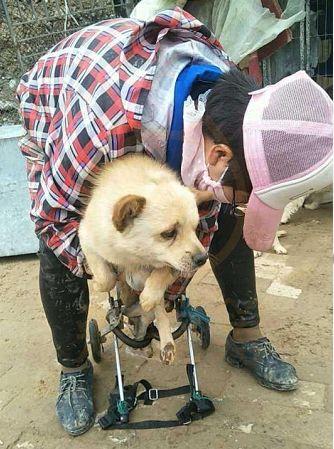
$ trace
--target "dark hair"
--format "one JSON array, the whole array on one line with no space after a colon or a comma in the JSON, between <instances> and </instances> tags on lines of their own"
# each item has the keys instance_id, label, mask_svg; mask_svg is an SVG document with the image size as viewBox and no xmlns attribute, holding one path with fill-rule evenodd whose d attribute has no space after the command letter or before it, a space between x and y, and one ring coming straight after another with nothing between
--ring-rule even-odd
<instances>
[{"instance_id":1,"label":"dark hair","mask_svg":"<svg viewBox=\"0 0 334 449\"><path fill-rule=\"evenodd\" d=\"M251 191L251 185L246 166L243 147L243 123L244 115L250 99L249 92L259 89L259 87L253 78L236 68L234 68L223 74L214 85L208 96L202 126L203 134L209 137L217 144L222 143L229 145L234 153L233 161L230 165L234 182L230 180L229 184L235 187L240 175L244 177L244 181L246 185L241 189Z\"/></svg>"}]
</instances>

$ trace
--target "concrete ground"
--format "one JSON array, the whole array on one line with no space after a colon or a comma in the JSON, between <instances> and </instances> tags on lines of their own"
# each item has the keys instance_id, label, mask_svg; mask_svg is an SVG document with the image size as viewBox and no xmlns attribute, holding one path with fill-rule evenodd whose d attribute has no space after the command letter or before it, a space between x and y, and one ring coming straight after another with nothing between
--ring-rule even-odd
<instances>
[{"instance_id":1,"label":"concrete ground","mask_svg":"<svg viewBox=\"0 0 334 449\"><path fill-rule=\"evenodd\" d=\"M289 251L288 255L265 254L257 260L257 282L263 330L285 359L296 365L301 384L296 392L284 393L274 392L259 386L247 372L230 367L224 360L224 343L230 327L221 295L209 267L205 266L196 276L188 291L193 304L202 304L211 316L212 343L208 350L203 352L195 342L200 386L204 393L214 400L216 413L202 421L186 427L163 430L127 431L101 431L97 425L83 436L74 439L65 434L58 424L54 412L59 373L49 329L40 303L38 291L38 262L35 256L1 259L0 264L0 312L1 328L0 351L0 448L9 449L106 449L127 447L151 449L160 448L270 449L282 448L299 449L332 448L332 392L332 331L331 264L332 228L331 209L326 206L316 211L301 210L285 228L289 234L282 242ZM130 383L145 377L156 386L168 388L184 384L187 353L185 337L177 341L177 363L171 367L161 366L156 350L151 360L122 346L121 353L126 380ZM97 411L101 412L107 407L107 396L114 383L114 361L110 335L101 363L95 366L95 394ZM186 398L160 400L151 407L138 406L132 419L173 419L175 413L184 403ZM93 294L90 315L97 318L101 327L105 325L106 296Z\"/></svg>"}]
</instances>

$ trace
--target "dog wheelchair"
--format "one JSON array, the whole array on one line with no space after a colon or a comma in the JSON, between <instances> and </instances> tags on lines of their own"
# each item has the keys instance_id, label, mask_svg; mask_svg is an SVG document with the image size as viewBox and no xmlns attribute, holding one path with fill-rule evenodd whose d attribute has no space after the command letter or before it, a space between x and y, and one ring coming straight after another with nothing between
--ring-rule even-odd
<instances>
[{"instance_id":1,"label":"dog wheelchair","mask_svg":"<svg viewBox=\"0 0 334 449\"><path fill-rule=\"evenodd\" d=\"M164 428L190 424L194 420L202 419L215 411L212 401L200 392L195 362L192 338L192 333L196 334L200 339L202 349L207 349L210 344L210 320L203 307L192 307L184 294L175 303L176 318L179 324L178 328L173 332L173 339L176 340L186 333L189 352L190 363L186 364L186 370L189 384L187 385L167 390L160 390L152 387L148 381L143 379L132 385L124 385L118 344L118 340L133 348L143 348L149 345L153 339L159 340L159 332L152 322L147 329L145 337L139 341L124 334L124 318L126 311L121 302L120 293L116 288L116 299L108 294L110 308L107 313L106 318L108 325L99 331L96 319L91 319L89 323L89 342L91 346L91 351L95 362L100 363L103 349L107 334L113 332L113 338L116 366L116 381L114 390L109 394L109 406L107 412L97 420L102 429L141 429ZM178 411L176 420L163 421L153 420L137 422L130 422L130 413L141 399L147 405L152 405L157 399L185 394L190 393L189 401ZM138 386L144 387L144 392L137 395Z\"/></svg>"}]
</instances>

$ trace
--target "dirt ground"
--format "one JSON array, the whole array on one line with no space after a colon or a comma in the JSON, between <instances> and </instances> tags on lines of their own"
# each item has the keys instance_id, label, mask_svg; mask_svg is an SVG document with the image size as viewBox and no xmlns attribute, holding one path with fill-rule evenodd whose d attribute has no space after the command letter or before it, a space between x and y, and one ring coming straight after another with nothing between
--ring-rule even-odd
<instances>
[{"instance_id":1,"label":"dirt ground","mask_svg":"<svg viewBox=\"0 0 334 449\"><path fill-rule=\"evenodd\" d=\"M127 447L153 449L162 448L267 449L308 449L332 447L332 392L332 345L331 246L332 212L330 207L324 206L318 211L300 210L285 228L289 234L282 242L289 251L288 255L265 254L257 260L257 283L263 330L285 359L296 365L301 384L296 392L284 393L273 392L258 385L246 371L230 367L224 360L224 343L230 327L220 292L208 265L199 271L187 291L192 303L203 305L211 316L212 341L208 350L202 352L196 340L195 346L200 386L204 393L214 400L216 411L213 415L188 427L149 431L101 431L97 425L81 437L73 438L65 434L58 424L54 412L59 372L48 326L40 303L38 291L38 262L35 256L0 259L0 312L1 328L0 351L0 449L25 449L110 449ZM156 352L151 360L122 346L121 355L126 381L130 383L145 377L158 387L167 388L185 384L185 364L188 359L185 337L177 341L177 363L171 367L162 367ZM112 341L109 335L101 364L95 366L95 395L97 412L101 414L107 405L107 396L114 383L114 357L112 351ZM151 407L139 406L133 414L133 419L174 419L175 413L185 402L186 397L177 399L163 399ZM90 316L96 318L102 328L105 324L106 297L102 295L92 294Z\"/></svg>"}]
</instances>

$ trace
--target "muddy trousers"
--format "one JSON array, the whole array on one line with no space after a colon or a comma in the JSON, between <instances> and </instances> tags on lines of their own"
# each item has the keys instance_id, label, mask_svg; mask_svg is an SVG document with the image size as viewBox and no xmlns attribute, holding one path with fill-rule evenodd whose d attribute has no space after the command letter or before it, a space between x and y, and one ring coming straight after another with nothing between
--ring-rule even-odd
<instances>
[{"instance_id":1,"label":"muddy trousers","mask_svg":"<svg viewBox=\"0 0 334 449\"><path fill-rule=\"evenodd\" d=\"M40 267L40 292L43 306L52 334L53 342L56 349L58 361L64 366L70 368L78 367L84 363L88 355L86 340L86 329L89 304L89 293L86 279L77 277L70 272L57 258L49 248L41 240L39 249ZM219 229L215 234L210 249L210 262L223 294L232 327L254 327L259 323L259 319L256 290L253 252L247 246L242 237L242 219L234 217L229 206L224 206L219 215Z\"/></svg>"},{"instance_id":2,"label":"muddy trousers","mask_svg":"<svg viewBox=\"0 0 334 449\"><path fill-rule=\"evenodd\" d=\"M64 366L70 368L78 367L84 363L88 356L88 352L86 342L86 329L89 304L89 293L87 279L80 278L72 274L68 268L62 264L50 249L40 240L39 251L40 265L39 282L41 299L48 322L51 329L53 341L57 354L58 361Z\"/></svg>"},{"instance_id":3,"label":"muddy trousers","mask_svg":"<svg viewBox=\"0 0 334 449\"><path fill-rule=\"evenodd\" d=\"M231 325L235 328L247 328L257 326L260 320L259 316L257 295L256 288L255 271L253 250L250 249L243 238L243 217L236 217L233 212L231 205L223 204L218 217L218 229L215 234L211 243L209 253L210 263L215 276L222 292Z\"/></svg>"}]
</instances>

